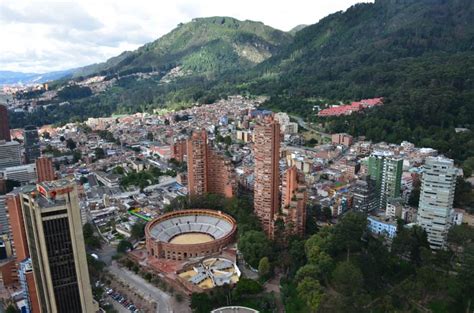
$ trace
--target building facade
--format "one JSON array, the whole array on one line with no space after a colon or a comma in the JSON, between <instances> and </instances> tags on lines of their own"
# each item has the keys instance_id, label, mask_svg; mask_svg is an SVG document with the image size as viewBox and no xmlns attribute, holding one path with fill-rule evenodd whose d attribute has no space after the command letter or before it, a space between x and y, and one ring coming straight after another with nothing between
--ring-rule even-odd
<instances>
[{"instance_id":1,"label":"building facade","mask_svg":"<svg viewBox=\"0 0 474 313\"><path fill-rule=\"evenodd\" d=\"M0 170L5 168L8 167L17 166L21 165L21 148L20 144L16 141L12 141L8 142L6 141L0 141Z\"/></svg>"},{"instance_id":2,"label":"building facade","mask_svg":"<svg viewBox=\"0 0 474 313\"><path fill-rule=\"evenodd\" d=\"M185 159L187 153L187 149L186 140L184 139L177 139L173 142L172 147L172 158L173 158L179 162L183 162Z\"/></svg>"},{"instance_id":3,"label":"building facade","mask_svg":"<svg viewBox=\"0 0 474 313\"><path fill-rule=\"evenodd\" d=\"M46 157L41 157L36 160L36 165L37 179L38 183L46 181L51 181L55 180L55 172L53 166L52 160L50 158Z\"/></svg>"},{"instance_id":4,"label":"building facade","mask_svg":"<svg viewBox=\"0 0 474 313\"><path fill-rule=\"evenodd\" d=\"M0 141L4 140L8 142L11 141L11 138L9 126L8 113L7 107L3 105L0 105Z\"/></svg>"},{"instance_id":5,"label":"building facade","mask_svg":"<svg viewBox=\"0 0 474 313\"><path fill-rule=\"evenodd\" d=\"M344 133L335 133L337 134L332 134L331 138L333 144L338 145L351 146L353 142L353 138L351 135Z\"/></svg>"},{"instance_id":6,"label":"building facade","mask_svg":"<svg viewBox=\"0 0 474 313\"><path fill-rule=\"evenodd\" d=\"M222 154L213 149L208 142L206 130L202 130L193 133L187 142L188 186L189 196L196 196L203 195L208 193L222 195L226 197L231 197L236 194L237 182L234 168L230 160Z\"/></svg>"},{"instance_id":7,"label":"building facade","mask_svg":"<svg viewBox=\"0 0 474 313\"><path fill-rule=\"evenodd\" d=\"M446 247L447 234L451 225L451 211L453 207L453 203L457 177L459 172L455 166L453 160L441 157L428 157L425 163L421 181L420 199L418 211L417 222L427 233L429 245L433 249L442 249Z\"/></svg>"},{"instance_id":8,"label":"building facade","mask_svg":"<svg viewBox=\"0 0 474 313\"><path fill-rule=\"evenodd\" d=\"M36 182L37 178L36 165L34 164L27 164L18 166L8 167L0 171L5 179L15 181L21 184L25 184L32 183Z\"/></svg>"},{"instance_id":9,"label":"building facade","mask_svg":"<svg viewBox=\"0 0 474 313\"><path fill-rule=\"evenodd\" d=\"M403 169L403 159L394 157L384 158L381 186L379 207L384 210L389 199L399 198L401 194L401 180Z\"/></svg>"},{"instance_id":10,"label":"building facade","mask_svg":"<svg viewBox=\"0 0 474 313\"><path fill-rule=\"evenodd\" d=\"M254 146L255 168L254 197L254 209L257 216L260 220L264 231L269 237L273 237L274 222L274 218L279 206L279 191L280 177L279 172L280 142L281 140L279 123L270 116L267 116L260 119L257 123L254 130L254 135L255 141Z\"/></svg>"},{"instance_id":11,"label":"building facade","mask_svg":"<svg viewBox=\"0 0 474 313\"><path fill-rule=\"evenodd\" d=\"M93 301L82 229L81 216L78 197L77 186L66 180L39 183L35 191L27 193L21 193L21 201L29 249L39 304L42 312L48 312L57 313L61 312L82 313L96 312L96 308Z\"/></svg>"},{"instance_id":12,"label":"building facade","mask_svg":"<svg viewBox=\"0 0 474 313\"><path fill-rule=\"evenodd\" d=\"M375 183L375 187L378 203L378 209L385 209L388 198L396 198L400 197L401 189L401 178L403 170L403 159L384 152L376 152L369 157L368 162L368 175Z\"/></svg>"},{"instance_id":13,"label":"building facade","mask_svg":"<svg viewBox=\"0 0 474 313\"><path fill-rule=\"evenodd\" d=\"M24 140L25 158L25 162L29 164L35 162L36 159L39 158L41 153L40 148L40 143L39 138L38 131L37 127L33 126L26 126L24 129Z\"/></svg>"},{"instance_id":14,"label":"building facade","mask_svg":"<svg viewBox=\"0 0 474 313\"><path fill-rule=\"evenodd\" d=\"M367 219L367 226L371 233L379 235L382 235L390 239L392 239L396 236L397 230L397 225L394 219L383 218L375 216L368 216Z\"/></svg>"},{"instance_id":15,"label":"building facade","mask_svg":"<svg viewBox=\"0 0 474 313\"><path fill-rule=\"evenodd\" d=\"M353 191L353 208L355 211L367 213L377 209L378 205L375 186L375 181L367 177L363 177L363 179L357 180Z\"/></svg>"},{"instance_id":16,"label":"building facade","mask_svg":"<svg viewBox=\"0 0 474 313\"><path fill-rule=\"evenodd\" d=\"M303 174L299 172L295 166L288 168L283 177L282 190L282 215L286 228L290 234L296 234L300 236L304 236L306 225L306 215L307 193Z\"/></svg>"}]
</instances>

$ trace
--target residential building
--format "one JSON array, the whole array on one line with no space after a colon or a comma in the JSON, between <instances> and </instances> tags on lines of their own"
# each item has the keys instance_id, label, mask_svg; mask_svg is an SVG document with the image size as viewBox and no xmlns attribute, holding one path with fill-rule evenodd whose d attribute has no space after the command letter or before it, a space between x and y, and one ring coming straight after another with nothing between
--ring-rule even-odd
<instances>
[{"instance_id":1,"label":"residential building","mask_svg":"<svg viewBox=\"0 0 474 313\"><path fill-rule=\"evenodd\" d=\"M0 170L5 168L8 167L21 165L21 148L20 144L16 141L0 141Z\"/></svg>"},{"instance_id":2,"label":"residential building","mask_svg":"<svg viewBox=\"0 0 474 313\"><path fill-rule=\"evenodd\" d=\"M379 216L375 216L369 215L367 218L369 231L374 234L386 236L388 239L392 239L396 236L397 230L397 224L395 220L388 218L383 215Z\"/></svg>"},{"instance_id":3,"label":"residential building","mask_svg":"<svg viewBox=\"0 0 474 313\"><path fill-rule=\"evenodd\" d=\"M8 110L6 106L2 105L0 105L0 141L7 141L7 142L11 141L11 137L10 133L8 117Z\"/></svg>"},{"instance_id":4,"label":"residential building","mask_svg":"<svg viewBox=\"0 0 474 313\"><path fill-rule=\"evenodd\" d=\"M375 181L375 187L377 195L379 209L385 209L387 201L387 199L400 197L401 187L401 178L403 170L403 159L396 157L390 152L380 151L375 151L368 159L368 173L371 179Z\"/></svg>"},{"instance_id":5,"label":"residential building","mask_svg":"<svg viewBox=\"0 0 474 313\"><path fill-rule=\"evenodd\" d=\"M386 207L387 200L393 198L399 198L401 194L401 178L403 170L403 158L390 157L384 159L383 165L383 169L381 186L379 207L383 209Z\"/></svg>"},{"instance_id":6,"label":"residential building","mask_svg":"<svg viewBox=\"0 0 474 313\"><path fill-rule=\"evenodd\" d=\"M353 207L354 211L363 212L367 213L377 209L378 204L375 186L375 182L368 177L364 177L356 181L355 186L353 192Z\"/></svg>"},{"instance_id":7,"label":"residential building","mask_svg":"<svg viewBox=\"0 0 474 313\"><path fill-rule=\"evenodd\" d=\"M280 143L281 139L279 123L274 120L272 116L261 117L254 129L254 134L255 140L254 147L255 169L254 198L254 209L257 216L260 220L264 231L269 237L273 237L273 223L275 215L279 207L279 181L280 175L279 170L280 148Z\"/></svg>"},{"instance_id":8,"label":"residential building","mask_svg":"<svg viewBox=\"0 0 474 313\"><path fill-rule=\"evenodd\" d=\"M40 143L39 138L38 131L37 127L33 126L26 126L24 129L24 140L25 158L25 162L29 164L30 163L34 163L36 159L40 157L41 152L40 151Z\"/></svg>"},{"instance_id":9,"label":"residential building","mask_svg":"<svg viewBox=\"0 0 474 313\"><path fill-rule=\"evenodd\" d=\"M335 134L332 134L331 138L333 144L338 145L351 146L353 142L353 138L352 136L345 133L339 133Z\"/></svg>"},{"instance_id":10,"label":"residential building","mask_svg":"<svg viewBox=\"0 0 474 313\"><path fill-rule=\"evenodd\" d=\"M55 172L53 166L52 160L50 158L46 157L41 157L36 160L36 165L37 179L38 183L45 181L51 181L55 180Z\"/></svg>"},{"instance_id":11,"label":"residential building","mask_svg":"<svg viewBox=\"0 0 474 313\"><path fill-rule=\"evenodd\" d=\"M7 234L7 236L10 232L10 226L8 222L8 213L7 209L6 196L4 195L0 195L0 235L4 235Z\"/></svg>"},{"instance_id":12,"label":"residential building","mask_svg":"<svg viewBox=\"0 0 474 313\"><path fill-rule=\"evenodd\" d=\"M392 198L387 201L386 207L385 214L386 217L395 219L398 218L402 218L404 209L403 202L404 201L400 198Z\"/></svg>"},{"instance_id":13,"label":"residential building","mask_svg":"<svg viewBox=\"0 0 474 313\"><path fill-rule=\"evenodd\" d=\"M34 191L20 194L29 250L31 258L39 305L42 312L57 313L61 312L82 313L97 312L93 301L87 263L77 188L75 184L67 180L60 180L56 181L39 183Z\"/></svg>"},{"instance_id":14,"label":"residential building","mask_svg":"<svg viewBox=\"0 0 474 313\"><path fill-rule=\"evenodd\" d=\"M207 134L205 130L201 130L193 133L187 142L188 186L189 196L203 195L207 193L222 195L226 197L233 197L236 193L237 183L235 171L229 158L213 149L207 139Z\"/></svg>"},{"instance_id":15,"label":"residential building","mask_svg":"<svg viewBox=\"0 0 474 313\"><path fill-rule=\"evenodd\" d=\"M453 160L442 157L428 157L425 162L424 169L422 176L417 222L427 233L429 245L433 249L445 249L448 231L451 226L451 210L452 210L457 177L460 171L454 165Z\"/></svg>"},{"instance_id":16,"label":"residential building","mask_svg":"<svg viewBox=\"0 0 474 313\"><path fill-rule=\"evenodd\" d=\"M172 145L172 158L173 158L179 162L183 162L185 159L187 153L187 149L186 140L184 139L178 139L174 141Z\"/></svg>"},{"instance_id":17,"label":"residential building","mask_svg":"<svg viewBox=\"0 0 474 313\"><path fill-rule=\"evenodd\" d=\"M299 172L295 166L288 168L283 177L282 190L282 216L286 227L291 234L296 234L300 236L304 236L306 225L306 208L307 196L306 187L304 179L304 174Z\"/></svg>"},{"instance_id":18,"label":"residential building","mask_svg":"<svg viewBox=\"0 0 474 313\"><path fill-rule=\"evenodd\" d=\"M30 258L27 258L19 263L18 272L19 283L22 288L23 293L23 297L25 300L24 308L21 309L26 312L37 313L41 312L40 308L40 304L38 300L32 264Z\"/></svg>"}]
</instances>

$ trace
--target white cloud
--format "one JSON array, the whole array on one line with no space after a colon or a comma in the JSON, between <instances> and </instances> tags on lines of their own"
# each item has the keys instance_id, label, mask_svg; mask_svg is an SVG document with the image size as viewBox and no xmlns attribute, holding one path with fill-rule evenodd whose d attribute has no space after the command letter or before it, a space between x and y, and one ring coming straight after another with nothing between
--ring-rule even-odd
<instances>
[{"instance_id":1,"label":"white cloud","mask_svg":"<svg viewBox=\"0 0 474 313\"><path fill-rule=\"evenodd\" d=\"M239 19L261 21L268 25L286 31L299 24L312 24L330 13L345 9L361 0L294 0L290 2L286 0L241 0L237 1L207 0L78 0L3 0L0 5L0 69L27 72L45 72L83 66L93 63L101 62L126 50L132 50L169 32L180 22L186 22L196 17L219 16L231 16Z\"/></svg>"}]
</instances>

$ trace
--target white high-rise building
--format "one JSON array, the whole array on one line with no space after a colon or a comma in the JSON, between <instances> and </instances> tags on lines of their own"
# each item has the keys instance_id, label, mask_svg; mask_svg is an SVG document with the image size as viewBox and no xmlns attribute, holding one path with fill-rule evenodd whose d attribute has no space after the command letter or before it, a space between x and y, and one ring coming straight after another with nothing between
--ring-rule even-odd
<instances>
[{"instance_id":1,"label":"white high-rise building","mask_svg":"<svg viewBox=\"0 0 474 313\"><path fill-rule=\"evenodd\" d=\"M36 164L27 164L25 165L15 166L11 167L7 167L0 171L4 178L4 179L11 180L15 181L21 184L34 183L37 179Z\"/></svg>"},{"instance_id":2,"label":"white high-rise building","mask_svg":"<svg viewBox=\"0 0 474 313\"><path fill-rule=\"evenodd\" d=\"M5 167L17 166L21 165L21 145L16 141L10 141L8 142L4 141L0 141L0 169L7 168Z\"/></svg>"},{"instance_id":3,"label":"white high-rise building","mask_svg":"<svg viewBox=\"0 0 474 313\"><path fill-rule=\"evenodd\" d=\"M433 249L443 249L446 244L447 234L451 224L451 209L452 211L457 176L459 171L454 165L453 160L442 157L427 157L423 171L418 213L417 222L427 233L429 245Z\"/></svg>"}]
</instances>

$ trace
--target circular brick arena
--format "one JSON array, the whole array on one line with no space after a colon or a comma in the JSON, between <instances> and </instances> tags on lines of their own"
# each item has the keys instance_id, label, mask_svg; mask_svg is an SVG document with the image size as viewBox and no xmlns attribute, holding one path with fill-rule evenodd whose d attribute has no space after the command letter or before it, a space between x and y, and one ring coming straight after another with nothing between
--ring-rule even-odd
<instances>
[{"instance_id":1,"label":"circular brick arena","mask_svg":"<svg viewBox=\"0 0 474 313\"><path fill-rule=\"evenodd\" d=\"M219 211L203 209L192 209L172 212L163 215L149 222L145 229L147 251L149 256L157 258L173 260L184 260L195 257L202 257L219 252L230 243L233 241L236 233L236 221L230 216Z\"/></svg>"}]
</instances>

